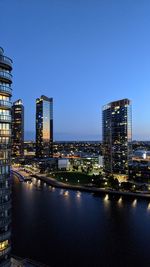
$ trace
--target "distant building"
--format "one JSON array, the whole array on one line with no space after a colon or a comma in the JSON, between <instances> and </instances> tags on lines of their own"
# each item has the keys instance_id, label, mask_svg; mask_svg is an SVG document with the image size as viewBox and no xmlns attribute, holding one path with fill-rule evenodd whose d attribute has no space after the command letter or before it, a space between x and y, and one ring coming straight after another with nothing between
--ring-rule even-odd
<instances>
[{"instance_id":1,"label":"distant building","mask_svg":"<svg viewBox=\"0 0 150 267\"><path fill-rule=\"evenodd\" d=\"M103 167L104 164L103 163L104 161L103 156L99 155L101 156L98 156L98 163L100 167Z\"/></svg>"},{"instance_id":2,"label":"distant building","mask_svg":"<svg viewBox=\"0 0 150 267\"><path fill-rule=\"evenodd\" d=\"M149 183L150 181L150 160L138 159L133 159L133 160L129 162L129 179L132 180L136 181L137 182Z\"/></svg>"},{"instance_id":3,"label":"distant building","mask_svg":"<svg viewBox=\"0 0 150 267\"><path fill-rule=\"evenodd\" d=\"M35 157L36 144L35 141L24 141L24 156L27 157L32 157L30 158Z\"/></svg>"},{"instance_id":4,"label":"distant building","mask_svg":"<svg viewBox=\"0 0 150 267\"><path fill-rule=\"evenodd\" d=\"M140 159L149 160L150 162L150 151L144 150L138 150L134 151L132 158L134 160L135 160L138 159L136 160Z\"/></svg>"},{"instance_id":5,"label":"distant building","mask_svg":"<svg viewBox=\"0 0 150 267\"><path fill-rule=\"evenodd\" d=\"M23 157L24 153L24 108L21 98L13 103L12 110L12 156L15 157Z\"/></svg>"},{"instance_id":6,"label":"distant building","mask_svg":"<svg viewBox=\"0 0 150 267\"><path fill-rule=\"evenodd\" d=\"M10 262L11 240L11 187L10 172L10 168L11 160L10 162L11 148L11 123L12 119L11 116L11 101L12 91L11 87L12 81L12 73L11 75L12 67L12 60L5 56L2 48L0 48L0 266L10 266Z\"/></svg>"},{"instance_id":7,"label":"distant building","mask_svg":"<svg viewBox=\"0 0 150 267\"><path fill-rule=\"evenodd\" d=\"M36 99L36 157L39 158L48 158L53 156L53 98L49 98L43 95L40 98Z\"/></svg>"},{"instance_id":8,"label":"distant building","mask_svg":"<svg viewBox=\"0 0 150 267\"><path fill-rule=\"evenodd\" d=\"M70 164L70 163L69 159L61 158L63 159L58 159L58 170L69 170Z\"/></svg>"},{"instance_id":9,"label":"distant building","mask_svg":"<svg viewBox=\"0 0 150 267\"><path fill-rule=\"evenodd\" d=\"M130 160L129 165L129 179L133 180L137 182L149 183L150 181L150 151L142 150L135 150L132 156L132 160Z\"/></svg>"},{"instance_id":10,"label":"distant building","mask_svg":"<svg viewBox=\"0 0 150 267\"><path fill-rule=\"evenodd\" d=\"M128 161L131 154L131 145L132 131L131 126L132 128L131 113L131 101L127 99L115 101L108 104L103 107L102 116L102 125L103 145L104 167L104 171L113 174L121 174L128 175Z\"/></svg>"}]
</instances>

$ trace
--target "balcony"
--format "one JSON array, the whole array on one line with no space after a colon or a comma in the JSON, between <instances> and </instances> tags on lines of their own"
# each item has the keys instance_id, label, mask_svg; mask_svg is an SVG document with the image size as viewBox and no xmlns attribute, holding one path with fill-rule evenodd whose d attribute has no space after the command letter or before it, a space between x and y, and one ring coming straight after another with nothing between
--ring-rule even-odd
<instances>
[{"instance_id":1,"label":"balcony","mask_svg":"<svg viewBox=\"0 0 150 267\"><path fill-rule=\"evenodd\" d=\"M0 235L0 242L1 242L7 239L10 239L11 234L9 230L8 232L1 234Z\"/></svg>"},{"instance_id":2,"label":"balcony","mask_svg":"<svg viewBox=\"0 0 150 267\"><path fill-rule=\"evenodd\" d=\"M1 187L0 190L0 197L5 197L6 195L10 197L11 193L11 191L10 187L6 188L7 187Z\"/></svg>"},{"instance_id":3,"label":"balcony","mask_svg":"<svg viewBox=\"0 0 150 267\"><path fill-rule=\"evenodd\" d=\"M0 144L0 150L8 150L9 151L11 150L11 143L9 139L9 143L8 140L5 140L5 143L4 143L4 139L2 144ZM1 122L1 121L0 121ZM7 139L8 139L8 138ZM2 176L1 176L2 177Z\"/></svg>"},{"instance_id":4,"label":"balcony","mask_svg":"<svg viewBox=\"0 0 150 267\"><path fill-rule=\"evenodd\" d=\"M0 115L0 122L11 122L11 116L9 115Z\"/></svg>"},{"instance_id":5,"label":"balcony","mask_svg":"<svg viewBox=\"0 0 150 267\"><path fill-rule=\"evenodd\" d=\"M0 130L0 137L11 137L11 130Z\"/></svg>"},{"instance_id":6,"label":"balcony","mask_svg":"<svg viewBox=\"0 0 150 267\"><path fill-rule=\"evenodd\" d=\"M1 203L0 206L0 211L8 210L11 209L11 201L10 200L4 203Z\"/></svg>"},{"instance_id":7,"label":"balcony","mask_svg":"<svg viewBox=\"0 0 150 267\"><path fill-rule=\"evenodd\" d=\"M6 255L7 254L11 251L11 247L8 247L4 249L5 250L0 251L0 256ZM2 266L3 266L3 265L2 264Z\"/></svg>"},{"instance_id":8,"label":"balcony","mask_svg":"<svg viewBox=\"0 0 150 267\"><path fill-rule=\"evenodd\" d=\"M12 93L12 89L10 87L6 86L0 85L0 92L2 92L10 95L11 97Z\"/></svg>"},{"instance_id":9,"label":"balcony","mask_svg":"<svg viewBox=\"0 0 150 267\"><path fill-rule=\"evenodd\" d=\"M9 166L10 164L10 158L8 159L2 159L1 157L0 162L0 167L4 165ZM0 191L0 196L1 194L1 189Z\"/></svg>"},{"instance_id":10,"label":"balcony","mask_svg":"<svg viewBox=\"0 0 150 267\"><path fill-rule=\"evenodd\" d=\"M9 67L9 69L12 69L12 60L9 58L5 56L1 55L0 56L0 64L4 65Z\"/></svg>"},{"instance_id":11,"label":"balcony","mask_svg":"<svg viewBox=\"0 0 150 267\"><path fill-rule=\"evenodd\" d=\"M11 220L9 216L8 218L2 219L0 221L0 227L3 227L10 224L11 222Z\"/></svg>"},{"instance_id":12,"label":"balcony","mask_svg":"<svg viewBox=\"0 0 150 267\"><path fill-rule=\"evenodd\" d=\"M3 80L5 82L10 82L8 83L12 82L12 77L11 73L4 71L0 71L0 80Z\"/></svg>"},{"instance_id":13,"label":"balcony","mask_svg":"<svg viewBox=\"0 0 150 267\"><path fill-rule=\"evenodd\" d=\"M10 259L6 260L4 260L4 261L0 263L0 267L8 267L12 266L10 262Z\"/></svg>"},{"instance_id":14,"label":"balcony","mask_svg":"<svg viewBox=\"0 0 150 267\"><path fill-rule=\"evenodd\" d=\"M0 107L7 108L11 108L12 107L12 103L8 101L4 100L0 100Z\"/></svg>"}]
</instances>

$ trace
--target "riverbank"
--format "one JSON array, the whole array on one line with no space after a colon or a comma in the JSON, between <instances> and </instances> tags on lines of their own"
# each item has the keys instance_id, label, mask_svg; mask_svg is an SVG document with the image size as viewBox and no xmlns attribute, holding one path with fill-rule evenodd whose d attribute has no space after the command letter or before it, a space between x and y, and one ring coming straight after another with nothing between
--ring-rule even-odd
<instances>
[{"instance_id":1,"label":"riverbank","mask_svg":"<svg viewBox=\"0 0 150 267\"><path fill-rule=\"evenodd\" d=\"M150 200L150 194L146 193L137 193L126 191L120 191L102 188L90 187L79 185L74 185L68 184L61 182L60 182L53 178L44 176L44 175L37 174L31 176L34 177L44 182L45 182L50 185L57 188L67 189L79 191L83 191L87 192L94 193L97 195L104 195L108 194L113 196L133 198L133 199L138 198L143 198L149 200Z\"/></svg>"}]
</instances>

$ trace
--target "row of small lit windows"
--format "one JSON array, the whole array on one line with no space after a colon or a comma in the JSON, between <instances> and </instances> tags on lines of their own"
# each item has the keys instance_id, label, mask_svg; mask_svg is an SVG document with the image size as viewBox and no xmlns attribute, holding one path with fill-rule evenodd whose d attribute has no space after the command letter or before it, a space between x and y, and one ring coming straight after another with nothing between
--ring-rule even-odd
<instances>
[{"instance_id":1,"label":"row of small lit windows","mask_svg":"<svg viewBox=\"0 0 150 267\"><path fill-rule=\"evenodd\" d=\"M15 107L15 113L17 111L21 111L22 110L21 107Z\"/></svg>"},{"instance_id":2,"label":"row of small lit windows","mask_svg":"<svg viewBox=\"0 0 150 267\"><path fill-rule=\"evenodd\" d=\"M0 160L3 159L7 159L9 154L8 155L8 150L2 151L4 150L0 150Z\"/></svg>"},{"instance_id":3,"label":"row of small lit windows","mask_svg":"<svg viewBox=\"0 0 150 267\"><path fill-rule=\"evenodd\" d=\"M0 130L7 130L11 129L11 125L8 123L0 123Z\"/></svg>"},{"instance_id":4,"label":"row of small lit windows","mask_svg":"<svg viewBox=\"0 0 150 267\"><path fill-rule=\"evenodd\" d=\"M3 182L1 180L0 182L0 188L9 188L10 185L7 180Z\"/></svg>"},{"instance_id":5,"label":"row of small lit windows","mask_svg":"<svg viewBox=\"0 0 150 267\"><path fill-rule=\"evenodd\" d=\"M0 95L0 100L10 101L8 100L11 99L7 96Z\"/></svg>"},{"instance_id":6,"label":"row of small lit windows","mask_svg":"<svg viewBox=\"0 0 150 267\"><path fill-rule=\"evenodd\" d=\"M0 174L8 174L10 170L10 167L6 165L7 166L0 166Z\"/></svg>"},{"instance_id":7,"label":"row of small lit windows","mask_svg":"<svg viewBox=\"0 0 150 267\"><path fill-rule=\"evenodd\" d=\"M0 137L0 143L3 144L8 144L10 142L10 138L8 137Z\"/></svg>"},{"instance_id":8,"label":"row of small lit windows","mask_svg":"<svg viewBox=\"0 0 150 267\"><path fill-rule=\"evenodd\" d=\"M10 115L11 114L10 110L0 109L0 115Z\"/></svg>"},{"instance_id":9,"label":"row of small lit windows","mask_svg":"<svg viewBox=\"0 0 150 267\"><path fill-rule=\"evenodd\" d=\"M9 83L0 82L0 87L1 85L4 86L8 86L9 87L10 86Z\"/></svg>"},{"instance_id":10,"label":"row of small lit windows","mask_svg":"<svg viewBox=\"0 0 150 267\"><path fill-rule=\"evenodd\" d=\"M0 71L4 71L8 73L10 73L10 71L5 68L1 67L0 66Z\"/></svg>"},{"instance_id":11,"label":"row of small lit windows","mask_svg":"<svg viewBox=\"0 0 150 267\"><path fill-rule=\"evenodd\" d=\"M11 134L11 130L0 130L0 135L6 136L10 136Z\"/></svg>"}]
</instances>

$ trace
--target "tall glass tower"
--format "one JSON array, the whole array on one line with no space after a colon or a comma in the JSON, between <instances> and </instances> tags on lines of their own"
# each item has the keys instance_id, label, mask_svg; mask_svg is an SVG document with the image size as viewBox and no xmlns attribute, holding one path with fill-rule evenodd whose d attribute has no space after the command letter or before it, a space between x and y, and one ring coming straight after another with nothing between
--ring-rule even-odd
<instances>
[{"instance_id":1,"label":"tall glass tower","mask_svg":"<svg viewBox=\"0 0 150 267\"><path fill-rule=\"evenodd\" d=\"M115 101L103 106L102 117L102 131L103 145L104 167L105 172L113 174L119 174L128 175L128 161L131 154L132 125L131 112L131 101L127 99L123 99L121 100Z\"/></svg>"},{"instance_id":2,"label":"tall glass tower","mask_svg":"<svg viewBox=\"0 0 150 267\"><path fill-rule=\"evenodd\" d=\"M43 95L40 98L36 99L36 157L39 158L45 158L52 157L53 155L53 98L49 98Z\"/></svg>"},{"instance_id":3,"label":"tall glass tower","mask_svg":"<svg viewBox=\"0 0 150 267\"><path fill-rule=\"evenodd\" d=\"M11 143L11 104L10 100L12 95L12 91L11 87L12 81L12 77L11 73L12 69L12 60L4 55L4 50L0 47L0 266L10 266L10 248L11 250L10 238L11 232L10 234L11 212L11 200L10 196L11 192L10 179L10 165Z\"/></svg>"},{"instance_id":4,"label":"tall glass tower","mask_svg":"<svg viewBox=\"0 0 150 267\"><path fill-rule=\"evenodd\" d=\"M24 108L23 103L21 99L19 99L13 103L12 108L12 156L15 157L23 157L24 153Z\"/></svg>"}]
</instances>

